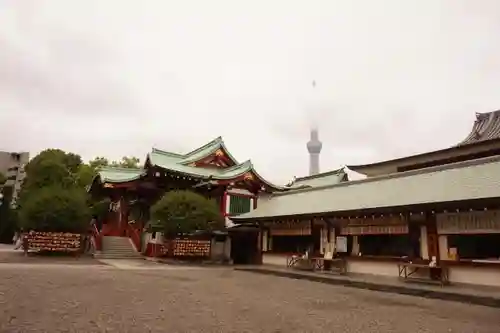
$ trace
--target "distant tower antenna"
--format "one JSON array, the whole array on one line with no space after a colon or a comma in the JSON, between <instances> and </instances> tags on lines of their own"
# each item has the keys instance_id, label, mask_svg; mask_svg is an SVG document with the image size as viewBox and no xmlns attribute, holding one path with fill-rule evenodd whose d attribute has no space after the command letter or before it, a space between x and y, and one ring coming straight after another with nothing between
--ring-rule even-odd
<instances>
[{"instance_id":1,"label":"distant tower antenna","mask_svg":"<svg viewBox=\"0 0 500 333\"><path fill-rule=\"evenodd\" d=\"M307 147L309 154L309 174L310 176L318 174L320 172L319 163L319 157L322 147L322 143L319 139L318 130L316 125L310 130L310 139L307 143ZM313 90L316 86L316 81L313 79L312 84Z\"/></svg>"}]
</instances>

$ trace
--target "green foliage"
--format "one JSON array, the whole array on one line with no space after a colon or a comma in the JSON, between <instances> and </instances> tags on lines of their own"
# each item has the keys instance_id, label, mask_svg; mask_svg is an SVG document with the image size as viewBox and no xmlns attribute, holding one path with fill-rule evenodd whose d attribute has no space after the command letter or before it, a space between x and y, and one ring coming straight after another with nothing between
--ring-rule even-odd
<instances>
[{"instance_id":1,"label":"green foliage","mask_svg":"<svg viewBox=\"0 0 500 333\"><path fill-rule=\"evenodd\" d=\"M84 188L87 186L91 185L92 182L96 174L96 170L93 168L88 164L81 164L76 175L76 183L77 187Z\"/></svg>"},{"instance_id":2,"label":"green foliage","mask_svg":"<svg viewBox=\"0 0 500 333\"><path fill-rule=\"evenodd\" d=\"M91 203L90 207L90 211L93 216L97 216L98 220L103 220L106 216L108 214L110 203L111 202L109 198L105 198L105 199Z\"/></svg>"},{"instance_id":3,"label":"green foliage","mask_svg":"<svg viewBox=\"0 0 500 333\"><path fill-rule=\"evenodd\" d=\"M78 182L78 172L82 163L80 156L57 149L48 149L41 152L30 161L25 168L27 176L24 181L20 195L20 204L27 199L31 192L46 186L50 186L55 183L64 188L71 188L77 186Z\"/></svg>"},{"instance_id":4,"label":"green foliage","mask_svg":"<svg viewBox=\"0 0 500 333\"><path fill-rule=\"evenodd\" d=\"M10 208L13 190L12 186L4 186L1 192L3 196L1 200L0 211L0 243L11 243L16 227L16 211Z\"/></svg>"},{"instance_id":5,"label":"green foliage","mask_svg":"<svg viewBox=\"0 0 500 333\"><path fill-rule=\"evenodd\" d=\"M73 174L77 173L79 167L82 163L82 160L80 156L72 153L67 153L59 149L48 149L43 151L33 158L27 165L25 169L28 174L33 171L39 169L39 165L47 161L51 161L54 163L59 163L65 166L69 173Z\"/></svg>"},{"instance_id":6,"label":"green foliage","mask_svg":"<svg viewBox=\"0 0 500 333\"><path fill-rule=\"evenodd\" d=\"M129 157L125 156L119 161L115 161L109 162L110 161L106 158L102 157L97 157L90 161L89 162L89 166L96 170L102 167L111 166L111 167L130 168L139 168L140 166L140 159L136 157Z\"/></svg>"},{"instance_id":7,"label":"green foliage","mask_svg":"<svg viewBox=\"0 0 500 333\"><path fill-rule=\"evenodd\" d=\"M18 202L18 222L21 227L40 231L57 231L80 232L89 221L90 213L87 203L88 197L84 187L90 183L93 176L93 170L83 164L80 156L72 153L67 153L58 149L47 149L33 158L26 167L27 176L23 184Z\"/></svg>"},{"instance_id":8,"label":"green foliage","mask_svg":"<svg viewBox=\"0 0 500 333\"><path fill-rule=\"evenodd\" d=\"M84 231L90 219L90 211L87 205L87 199L86 192L82 189L74 187L70 189L57 185L52 185L37 189L31 193L29 200L26 200L19 211L19 220L20 226L26 230L48 231L61 232L73 232L78 233Z\"/></svg>"},{"instance_id":9,"label":"green foliage","mask_svg":"<svg viewBox=\"0 0 500 333\"><path fill-rule=\"evenodd\" d=\"M159 221L163 226L165 234L170 235L189 233L199 230L215 230L224 228L224 219L219 210L217 203L198 194L190 191L173 191L168 193L153 206L151 210L152 221Z\"/></svg>"},{"instance_id":10,"label":"green foliage","mask_svg":"<svg viewBox=\"0 0 500 333\"><path fill-rule=\"evenodd\" d=\"M111 164L112 167L131 168L138 168L140 167L139 162L140 164L140 159L136 157L129 157L126 156L122 157L121 161L113 161Z\"/></svg>"},{"instance_id":11,"label":"green foliage","mask_svg":"<svg viewBox=\"0 0 500 333\"><path fill-rule=\"evenodd\" d=\"M88 165L93 169L96 170L102 167L109 166L109 160L103 157L97 157L90 161L89 161Z\"/></svg>"},{"instance_id":12,"label":"green foliage","mask_svg":"<svg viewBox=\"0 0 500 333\"><path fill-rule=\"evenodd\" d=\"M6 183L7 177L2 173L0 173L0 186L1 186Z\"/></svg>"}]
</instances>

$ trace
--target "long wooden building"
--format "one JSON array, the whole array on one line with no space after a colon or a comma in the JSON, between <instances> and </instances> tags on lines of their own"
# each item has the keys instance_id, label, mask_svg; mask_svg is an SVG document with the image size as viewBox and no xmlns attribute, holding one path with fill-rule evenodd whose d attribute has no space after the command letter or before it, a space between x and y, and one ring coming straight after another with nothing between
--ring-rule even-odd
<instances>
[{"instance_id":1,"label":"long wooden building","mask_svg":"<svg viewBox=\"0 0 500 333\"><path fill-rule=\"evenodd\" d=\"M310 235L308 249L317 252L324 252L327 247L346 259L348 272L398 276L398 265L405 257L425 264L434 259L437 265L447 265L450 282L500 286L500 111L487 113L478 114L470 133L455 146L441 150L365 165L350 165L349 169L367 175L366 179L355 181L347 181L272 194L260 200L258 208L250 212L231 218L237 224L258 224L261 229L261 246L265 262L285 264L286 253L280 256L275 249L276 237L298 229L304 234Z\"/></svg>"}]
</instances>

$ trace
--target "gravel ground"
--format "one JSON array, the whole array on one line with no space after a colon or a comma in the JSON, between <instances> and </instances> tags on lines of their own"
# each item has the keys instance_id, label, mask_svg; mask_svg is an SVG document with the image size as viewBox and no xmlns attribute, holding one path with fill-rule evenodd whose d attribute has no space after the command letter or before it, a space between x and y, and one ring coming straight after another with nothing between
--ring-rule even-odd
<instances>
[{"instance_id":1,"label":"gravel ground","mask_svg":"<svg viewBox=\"0 0 500 333\"><path fill-rule=\"evenodd\" d=\"M0 332L142 332L346 332L378 333L399 332L465 332L500 332L500 313L498 309L398 295L332 286L312 282L234 271L227 268L182 268L147 262L142 265L150 269L125 269L126 265L119 266L79 265L32 265L0 264Z\"/></svg>"}]
</instances>

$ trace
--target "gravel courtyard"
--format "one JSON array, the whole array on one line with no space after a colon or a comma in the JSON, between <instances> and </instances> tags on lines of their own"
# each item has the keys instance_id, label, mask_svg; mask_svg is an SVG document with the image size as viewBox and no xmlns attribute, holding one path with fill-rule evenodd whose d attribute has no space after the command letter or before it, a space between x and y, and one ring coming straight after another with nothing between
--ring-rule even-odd
<instances>
[{"instance_id":1,"label":"gravel courtyard","mask_svg":"<svg viewBox=\"0 0 500 333\"><path fill-rule=\"evenodd\" d=\"M130 268L125 265L44 265L0 263L0 332L185 332L385 332L500 332L500 313L498 309L346 288L316 283L235 271L225 268L195 268L175 267L146 262Z\"/></svg>"}]
</instances>

